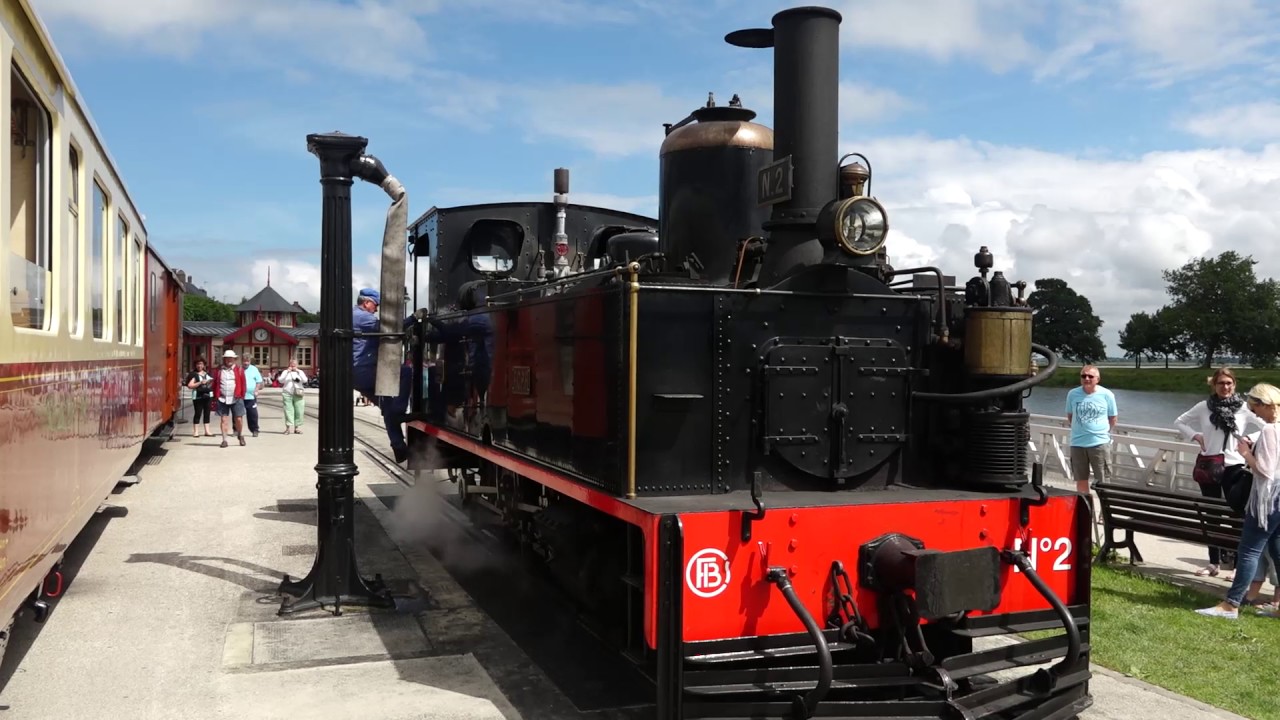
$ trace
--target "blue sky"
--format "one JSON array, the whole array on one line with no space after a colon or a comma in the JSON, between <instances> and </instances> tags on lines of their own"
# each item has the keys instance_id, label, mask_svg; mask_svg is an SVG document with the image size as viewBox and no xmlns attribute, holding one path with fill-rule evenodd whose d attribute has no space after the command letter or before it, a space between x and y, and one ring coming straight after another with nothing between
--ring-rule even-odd
<instances>
[{"instance_id":1,"label":"blue sky","mask_svg":"<svg viewBox=\"0 0 1280 720\"><path fill-rule=\"evenodd\" d=\"M662 122L677 122L714 92L722 104L735 93L771 125L772 69L770 52L730 47L721 38L732 29L767 26L774 11L796 4L750 0L359 0L32 0L54 37L142 212L154 246L218 297L236 300L261 288L270 266L273 286L312 309L318 306L320 192L317 161L304 150L306 133L337 130L360 135L409 190L411 219L433 205L550 197L552 168L571 168L573 199L655 215ZM1242 0L1083 1L1011 0L849 0L828 3L842 12L841 150L867 153L876 171L873 189L890 210L892 262L933 262L963 279L973 273L972 254L985 243L1014 279L1062 277L1093 302L1111 350L1130 313L1164 303L1161 270L1229 249L1253 254L1263 275L1280 277L1280 254L1272 250L1280 223L1280 107L1276 89L1280 4ZM363 184L354 189L356 282L374 284L386 196ZM219 247L232 256L223 268L207 262Z\"/></svg>"}]
</instances>

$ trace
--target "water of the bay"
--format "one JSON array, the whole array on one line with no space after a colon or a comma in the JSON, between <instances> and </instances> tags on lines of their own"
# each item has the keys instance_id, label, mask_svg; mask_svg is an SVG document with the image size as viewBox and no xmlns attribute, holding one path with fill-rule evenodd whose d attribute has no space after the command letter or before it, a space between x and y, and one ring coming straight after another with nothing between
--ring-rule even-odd
<instances>
[{"instance_id":1,"label":"water of the bay","mask_svg":"<svg viewBox=\"0 0 1280 720\"><path fill-rule=\"evenodd\" d=\"M1127 425L1136 425L1160 428L1172 428L1177 417L1198 402L1207 398L1209 393L1199 394L1122 390L1112 390L1115 396L1118 412L1118 422ZM1064 417L1067 388L1035 388L1023 402L1030 413Z\"/></svg>"}]
</instances>

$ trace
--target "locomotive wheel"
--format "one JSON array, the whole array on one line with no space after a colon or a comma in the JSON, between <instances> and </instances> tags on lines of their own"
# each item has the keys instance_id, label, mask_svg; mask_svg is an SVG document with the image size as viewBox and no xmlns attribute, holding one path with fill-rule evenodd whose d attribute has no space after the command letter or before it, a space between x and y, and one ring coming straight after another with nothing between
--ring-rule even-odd
<instances>
[{"instance_id":1,"label":"locomotive wheel","mask_svg":"<svg viewBox=\"0 0 1280 720\"><path fill-rule=\"evenodd\" d=\"M469 479L466 472L458 470L455 479L460 504L465 507L470 504L472 499L468 491Z\"/></svg>"}]
</instances>

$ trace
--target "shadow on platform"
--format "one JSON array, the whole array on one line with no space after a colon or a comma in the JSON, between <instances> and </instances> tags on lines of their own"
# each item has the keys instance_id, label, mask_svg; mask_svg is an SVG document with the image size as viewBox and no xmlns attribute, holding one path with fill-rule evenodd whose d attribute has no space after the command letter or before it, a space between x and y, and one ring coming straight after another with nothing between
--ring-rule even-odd
<instances>
[{"instance_id":1,"label":"shadow on platform","mask_svg":"<svg viewBox=\"0 0 1280 720\"><path fill-rule=\"evenodd\" d=\"M167 565L233 583L252 591L271 594L275 593L282 573L277 570L253 563L232 558L213 556L192 556L177 552L165 552L161 553L134 553L125 562L132 563L155 563ZM229 568L225 566L252 571L252 574Z\"/></svg>"},{"instance_id":2,"label":"shadow on platform","mask_svg":"<svg viewBox=\"0 0 1280 720\"><path fill-rule=\"evenodd\" d=\"M290 522L312 526L316 526L316 499L281 499L274 504L262 507L258 513L254 513L253 518L284 522Z\"/></svg>"}]
</instances>

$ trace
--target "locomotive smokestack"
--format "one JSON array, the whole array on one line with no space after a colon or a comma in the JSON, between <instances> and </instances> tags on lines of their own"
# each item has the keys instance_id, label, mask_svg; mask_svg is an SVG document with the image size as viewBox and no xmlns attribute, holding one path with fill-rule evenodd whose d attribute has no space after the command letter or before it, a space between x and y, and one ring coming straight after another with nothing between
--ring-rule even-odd
<instances>
[{"instance_id":1,"label":"locomotive smokestack","mask_svg":"<svg viewBox=\"0 0 1280 720\"><path fill-rule=\"evenodd\" d=\"M782 11L774 16L774 112L775 158L791 157L794 170L793 187L790 200L774 205L773 221L803 217L810 226L815 222L818 211L835 197L837 191L838 125L838 52L840 13L830 9L805 7Z\"/></svg>"},{"instance_id":2,"label":"locomotive smokestack","mask_svg":"<svg viewBox=\"0 0 1280 720\"><path fill-rule=\"evenodd\" d=\"M802 267L820 262L824 253L816 231L817 217L824 206L838 196L838 135L839 25L843 17L833 9L818 7L801 7L781 11L772 18L773 29L740 30L726 36L726 42L740 47L774 48L774 164L762 172L759 182L760 203L772 203L772 215L765 228L771 235L760 278L767 285Z\"/></svg>"}]
</instances>

